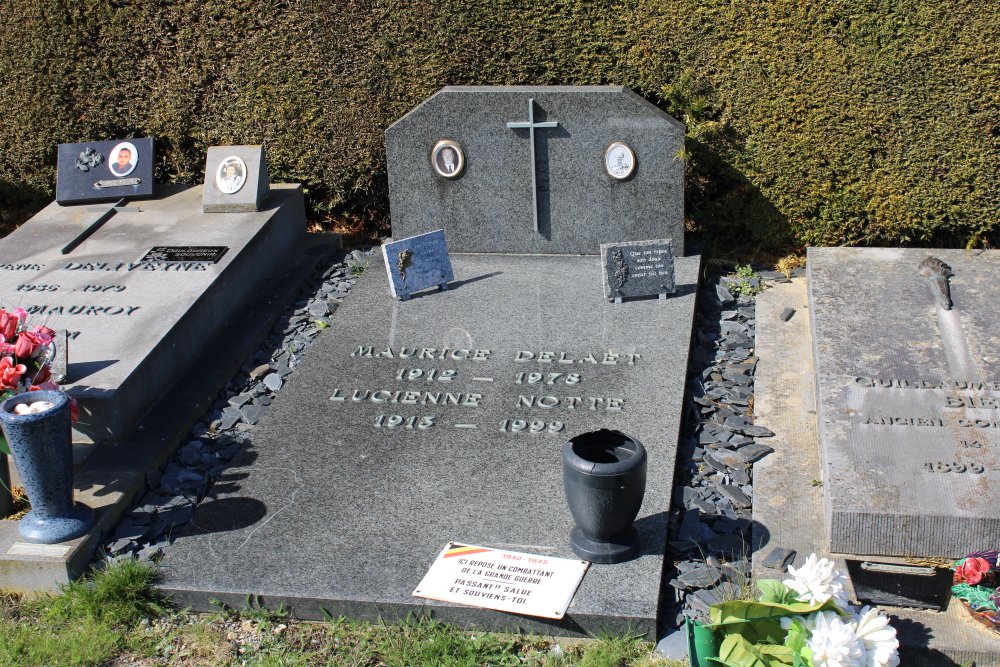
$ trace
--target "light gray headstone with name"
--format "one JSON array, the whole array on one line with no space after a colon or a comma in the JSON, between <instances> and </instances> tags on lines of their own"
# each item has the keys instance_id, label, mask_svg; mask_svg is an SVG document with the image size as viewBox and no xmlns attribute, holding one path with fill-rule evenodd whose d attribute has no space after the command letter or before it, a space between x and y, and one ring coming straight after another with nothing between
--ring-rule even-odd
<instances>
[{"instance_id":1,"label":"light gray headstone with name","mask_svg":"<svg viewBox=\"0 0 1000 667\"><path fill-rule=\"evenodd\" d=\"M995 491L1000 474L1000 312L997 308L996 286L1000 283L1000 251L814 248L808 250L810 301L816 367L824 489L831 550L838 553L955 558L1000 540L1000 497Z\"/></svg>"},{"instance_id":2,"label":"light gray headstone with name","mask_svg":"<svg viewBox=\"0 0 1000 667\"><path fill-rule=\"evenodd\" d=\"M245 145L243 146L211 146L207 152L203 200L203 211L208 212L244 212L261 211L271 191L264 147L260 145Z\"/></svg>"},{"instance_id":3,"label":"light gray headstone with name","mask_svg":"<svg viewBox=\"0 0 1000 667\"><path fill-rule=\"evenodd\" d=\"M393 234L399 238L444 228L452 252L597 254L601 243L672 237L677 255L683 255L684 125L626 88L614 86L445 87L385 130Z\"/></svg>"},{"instance_id":4,"label":"light gray headstone with name","mask_svg":"<svg viewBox=\"0 0 1000 667\"><path fill-rule=\"evenodd\" d=\"M113 440L125 434L176 379L194 357L250 300L264 281L283 264L306 230L301 185L276 185L267 210L220 216L203 214L201 187L160 185L157 196L117 213L69 254L61 254L60 247L92 222L94 214L88 207L51 204L0 242L0 291L5 308L25 308L29 325L43 324L57 330L66 330L70 352L65 386L79 404L80 419L74 426L77 441ZM225 248L216 252L217 261L168 261L189 246ZM155 247L166 248L165 259L141 261Z\"/></svg>"}]
</instances>

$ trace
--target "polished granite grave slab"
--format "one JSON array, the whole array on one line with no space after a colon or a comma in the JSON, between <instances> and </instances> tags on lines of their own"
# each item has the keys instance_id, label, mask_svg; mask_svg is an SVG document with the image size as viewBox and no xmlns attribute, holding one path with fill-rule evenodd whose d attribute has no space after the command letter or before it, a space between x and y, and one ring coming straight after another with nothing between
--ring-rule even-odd
<instances>
[{"instance_id":1,"label":"polished granite grave slab","mask_svg":"<svg viewBox=\"0 0 1000 667\"><path fill-rule=\"evenodd\" d=\"M265 606L284 604L298 618L322 618L324 613L388 621L425 608L445 620L471 627L573 634L628 629L655 635L667 522L699 264L698 256L677 259L677 293L665 300L643 300L614 305L603 298L598 257L452 255L455 279L448 291L427 294L402 302L391 299L383 267L372 264L253 433L248 449L163 558L163 586L178 604L209 610L212 598L243 606L248 594L260 595ZM563 493L560 447L571 436L601 427L618 429L641 440L648 452L647 492L637 523L642 542L640 557L619 565L592 565L563 621L550 621L417 599L410 595L446 542L454 541L572 559L568 536L573 524Z\"/></svg>"},{"instance_id":2,"label":"polished granite grave slab","mask_svg":"<svg viewBox=\"0 0 1000 667\"><path fill-rule=\"evenodd\" d=\"M122 437L173 382L207 341L225 326L270 275L283 264L306 230L301 185L274 185L268 205L260 212L205 214L202 210L202 187L162 186L154 199L135 202L112 215L104 225L67 255L60 250L100 215L101 206L51 204L0 242L0 291L4 308L25 308L31 325L42 324L69 332L68 388L80 406L80 419L75 425L75 440L104 441ZM195 248L213 248L213 261L142 261L153 247L161 249L155 255L166 259Z\"/></svg>"},{"instance_id":3,"label":"polished granite grave slab","mask_svg":"<svg viewBox=\"0 0 1000 667\"><path fill-rule=\"evenodd\" d=\"M852 554L957 557L1000 541L1000 501L994 490L1000 474L1000 319L995 287L1000 283L1000 251L823 248L808 250L808 268L826 512L832 552ZM945 265L925 261L931 255Z\"/></svg>"}]
</instances>

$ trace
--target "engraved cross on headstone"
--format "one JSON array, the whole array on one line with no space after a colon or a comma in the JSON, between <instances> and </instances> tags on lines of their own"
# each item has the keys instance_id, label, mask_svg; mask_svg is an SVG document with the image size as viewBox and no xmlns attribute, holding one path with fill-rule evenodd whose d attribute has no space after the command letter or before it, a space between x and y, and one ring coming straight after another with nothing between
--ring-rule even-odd
<instances>
[{"instance_id":1,"label":"engraved cross on headstone","mask_svg":"<svg viewBox=\"0 0 1000 667\"><path fill-rule=\"evenodd\" d=\"M535 129L558 128L558 121L534 122L534 99L529 97L528 104L528 120L525 122L509 122L506 124L509 129L529 129L529 134L531 157L531 167L534 225L534 231L539 232L538 194L536 170Z\"/></svg>"}]
</instances>

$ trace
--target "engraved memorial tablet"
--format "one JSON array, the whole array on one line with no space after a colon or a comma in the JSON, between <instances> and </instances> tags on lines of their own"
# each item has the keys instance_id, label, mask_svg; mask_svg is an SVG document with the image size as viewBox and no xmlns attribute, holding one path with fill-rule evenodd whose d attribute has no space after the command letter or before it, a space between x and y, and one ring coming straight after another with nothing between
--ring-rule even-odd
<instances>
[{"instance_id":1,"label":"engraved memorial tablet","mask_svg":"<svg viewBox=\"0 0 1000 667\"><path fill-rule=\"evenodd\" d=\"M1000 283L1000 251L891 249L809 248L808 268L824 473L823 481L832 550L839 553L958 558L977 545L993 545L1000 539L1000 500L992 490L1000 479L1000 312L997 308L996 285Z\"/></svg>"},{"instance_id":2,"label":"engraved memorial tablet","mask_svg":"<svg viewBox=\"0 0 1000 667\"><path fill-rule=\"evenodd\" d=\"M145 198L153 195L154 146L151 138L134 138L126 140L111 140L58 145L56 201L60 204L68 204Z\"/></svg>"},{"instance_id":3,"label":"engraved memorial tablet","mask_svg":"<svg viewBox=\"0 0 1000 667\"><path fill-rule=\"evenodd\" d=\"M601 244L601 257L605 297L620 303L622 298L657 295L663 298L675 291L674 274L674 260L671 240L650 240L630 242L605 244Z\"/></svg>"}]
</instances>

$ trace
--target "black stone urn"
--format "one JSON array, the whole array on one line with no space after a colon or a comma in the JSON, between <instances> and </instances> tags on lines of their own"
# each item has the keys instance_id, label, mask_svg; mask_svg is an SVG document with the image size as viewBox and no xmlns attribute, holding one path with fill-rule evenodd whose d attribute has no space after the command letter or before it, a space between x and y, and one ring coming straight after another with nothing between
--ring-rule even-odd
<instances>
[{"instance_id":1,"label":"black stone urn","mask_svg":"<svg viewBox=\"0 0 1000 667\"><path fill-rule=\"evenodd\" d=\"M644 446L636 439L618 431L601 429L573 437L563 447L564 485L568 504L576 525L571 532L571 547L580 558L595 563L607 564L623 562L635 556L639 546L638 533L632 525L640 509L645 492L647 456Z\"/></svg>"}]
</instances>

